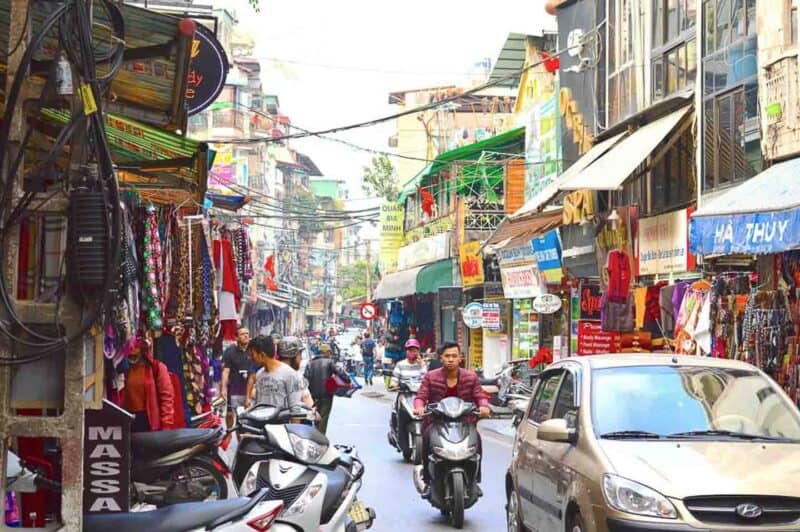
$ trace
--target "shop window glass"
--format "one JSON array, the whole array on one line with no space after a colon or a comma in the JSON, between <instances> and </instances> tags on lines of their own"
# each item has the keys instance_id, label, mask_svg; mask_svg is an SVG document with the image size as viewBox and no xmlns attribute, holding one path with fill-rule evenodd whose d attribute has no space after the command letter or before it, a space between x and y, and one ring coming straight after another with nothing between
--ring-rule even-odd
<instances>
[{"instance_id":1,"label":"shop window glass","mask_svg":"<svg viewBox=\"0 0 800 532\"><path fill-rule=\"evenodd\" d=\"M713 0L707 1L704 4L705 26L705 31L703 32L705 39L705 53L710 54L717 50L716 41L716 35L714 31L716 18L715 1Z\"/></svg>"},{"instance_id":2,"label":"shop window glass","mask_svg":"<svg viewBox=\"0 0 800 532\"><path fill-rule=\"evenodd\" d=\"M716 125L714 99L706 101L704 108L705 121L704 144L705 165L704 170L704 191L714 187L716 173L715 169L716 153Z\"/></svg>"},{"instance_id":3,"label":"shop window glass","mask_svg":"<svg viewBox=\"0 0 800 532\"><path fill-rule=\"evenodd\" d=\"M697 44L695 39L691 39L687 43L686 48L687 60L686 58L687 85L693 85L695 81L697 72Z\"/></svg>"},{"instance_id":4,"label":"shop window glass","mask_svg":"<svg viewBox=\"0 0 800 532\"><path fill-rule=\"evenodd\" d=\"M664 87L663 64L660 58L653 61L653 71L652 75L653 91L653 100L659 100L665 96Z\"/></svg>"},{"instance_id":5,"label":"shop window glass","mask_svg":"<svg viewBox=\"0 0 800 532\"><path fill-rule=\"evenodd\" d=\"M655 0L655 7L653 25L653 40L654 46L658 46L664 43L664 32L665 14L664 16L665 6L663 0Z\"/></svg>"},{"instance_id":6,"label":"shop window glass","mask_svg":"<svg viewBox=\"0 0 800 532\"><path fill-rule=\"evenodd\" d=\"M678 8L678 0L667 0L667 42L670 42L676 38L678 34L679 11Z\"/></svg>"},{"instance_id":7,"label":"shop window glass","mask_svg":"<svg viewBox=\"0 0 800 532\"><path fill-rule=\"evenodd\" d=\"M729 94L718 99L716 103L717 111L717 119L716 140L718 148L717 161L716 185L724 185L729 182L733 167L733 155L732 151L733 141L733 134L732 99Z\"/></svg>"},{"instance_id":8,"label":"shop window glass","mask_svg":"<svg viewBox=\"0 0 800 532\"><path fill-rule=\"evenodd\" d=\"M732 0L721 0L717 2L716 25L716 41L717 49L727 46L731 41L731 4Z\"/></svg>"},{"instance_id":9,"label":"shop window glass","mask_svg":"<svg viewBox=\"0 0 800 532\"><path fill-rule=\"evenodd\" d=\"M695 27L696 23L696 18L697 14L696 9L696 0L685 0L685 8L683 20L683 30L686 30Z\"/></svg>"},{"instance_id":10,"label":"shop window glass","mask_svg":"<svg viewBox=\"0 0 800 532\"><path fill-rule=\"evenodd\" d=\"M747 34L747 22L744 3L744 0L732 0L732 40L735 41L743 37Z\"/></svg>"}]
</instances>

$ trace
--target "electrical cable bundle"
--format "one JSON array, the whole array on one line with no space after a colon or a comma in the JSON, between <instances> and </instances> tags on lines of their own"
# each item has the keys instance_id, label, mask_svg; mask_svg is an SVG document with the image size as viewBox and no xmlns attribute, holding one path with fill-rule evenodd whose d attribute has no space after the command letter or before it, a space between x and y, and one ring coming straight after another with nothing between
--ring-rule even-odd
<instances>
[{"instance_id":1,"label":"electrical cable bundle","mask_svg":"<svg viewBox=\"0 0 800 532\"><path fill-rule=\"evenodd\" d=\"M102 99L122 63L124 48L124 23L120 9L109 0L97 3L95 9L104 8L111 23L112 43L104 51L96 48L92 38L92 23L85 0L69 0L53 6L38 32L32 36L17 70L6 102L5 115L0 126L0 169L6 165L10 131L24 79L28 73L35 54L51 32L57 32L60 51L55 55L53 68L43 91L41 102L54 80L62 51L70 64L69 75L75 74L77 91L81 96L68 124L62 129L42 163L31 173L34 178L54 170L54 164L66 144L70 143L70 157L79 159L81 174L63 185L72 198L85 200L91 196L102 202L101 209L94 208L94 220L89 220L101 245L101 255L93 259L106 262L94 291L92 308L84 315L78 330L66 336L47 336L28 327L17 313L8 289L4 261L0 261L0 304L8 321L0 321L0 333L11 341L35 351L34 355L22 357L0 357L0 364L23 364L44 358L82 338L112 305L117 281L121 247L121 217L120 194L111 152L105 132ZM18 157L10 164L0 194L0 246L4 245L10 231L33 198L34 193L27 192L13 208L9 208L19 167L31 133L30 128L23 139ZM71 204L69 224L77 224L77 231L70 230L70 235L77 234L80 241L68 243L74 248L76 244L87 243L90 238L80 237L82 228L87 225L86 214ZM107 65L105 74L98 76L97 68L99 64ZM71 277L80 280L81 271L73 271ZM79 257L76 268L86 267ZM14 329L25 332L25 337L19 336Z\"/></svg>"}]
</instances>

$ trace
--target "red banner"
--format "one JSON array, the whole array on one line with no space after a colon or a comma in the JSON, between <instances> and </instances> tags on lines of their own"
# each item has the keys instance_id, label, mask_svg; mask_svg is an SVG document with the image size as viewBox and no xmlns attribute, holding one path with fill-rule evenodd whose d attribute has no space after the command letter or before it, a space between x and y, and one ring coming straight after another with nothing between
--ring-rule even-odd
<instances>
[{"instance_id":1,"label":"red banner","mask_svg":"<svg viewBox=\"0 0 800 532\"><path fill-rule=\"evenodd\" d=\"M609 332L603 331L599 321L591 321L581 320L578 324L578 355L589 355L615 353L620 352L621 334L617 332Z\"/></svg>"}]
</instances>

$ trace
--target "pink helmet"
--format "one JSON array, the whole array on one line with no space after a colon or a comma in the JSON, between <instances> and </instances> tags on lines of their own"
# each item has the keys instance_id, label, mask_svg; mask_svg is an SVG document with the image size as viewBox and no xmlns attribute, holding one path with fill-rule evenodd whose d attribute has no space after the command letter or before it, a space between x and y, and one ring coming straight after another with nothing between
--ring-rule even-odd
<instances>
[{"instance_id":1,"label":"pink helmet","mask_svg":"<svg viewBox=\"0 0 800 532\"><path fill-rule=\"evenodd\" d=\"M413 347L417 347L415 348L419 349L422 347L417 339L411 338L405 343L405 348L407 349Z\"/></svg>"}]
</instances>

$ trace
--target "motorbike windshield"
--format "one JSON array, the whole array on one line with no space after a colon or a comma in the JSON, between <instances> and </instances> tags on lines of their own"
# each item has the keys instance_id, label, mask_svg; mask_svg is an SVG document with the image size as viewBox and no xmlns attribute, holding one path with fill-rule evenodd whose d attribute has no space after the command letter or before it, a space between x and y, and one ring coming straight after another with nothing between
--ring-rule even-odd
<instances>
[{"instance_id":1,"label":"motorbike windshield","mask_svg":"<svg viewBox=\"0 0 800 532\"><path fill-rule=\"evenodd\" d=\"M457 397L447 397L440 402L437 409L440 414L449 419L457 419L471 411L473 407L472 403L468 403Z\"/></svg>"},{"instance_id":2,"label":"motorbike windshield","mask_svg":"<svg viewBox=\"0 0 800 532\"><path fill-rule=\"evenodd\" d=\"M451 443L459 443L468 437L470 432L470 424L463 421L446 421L438 427L438 431L441 437Z\"/></svg>"}]
</instances>

